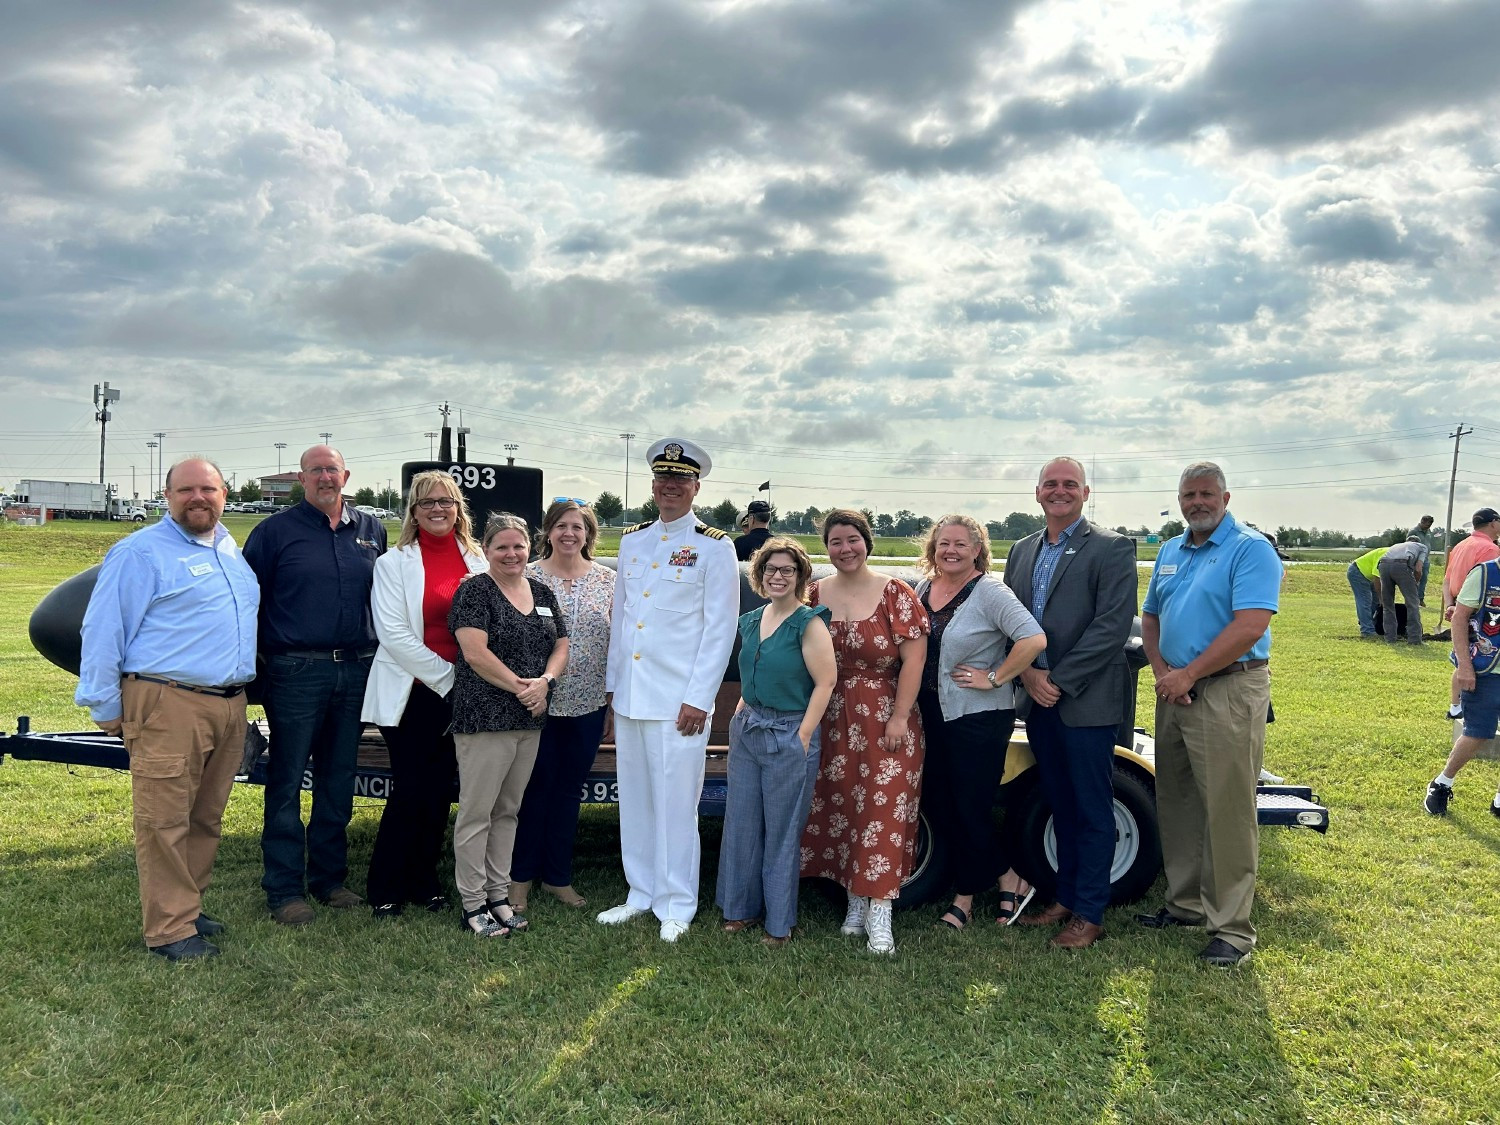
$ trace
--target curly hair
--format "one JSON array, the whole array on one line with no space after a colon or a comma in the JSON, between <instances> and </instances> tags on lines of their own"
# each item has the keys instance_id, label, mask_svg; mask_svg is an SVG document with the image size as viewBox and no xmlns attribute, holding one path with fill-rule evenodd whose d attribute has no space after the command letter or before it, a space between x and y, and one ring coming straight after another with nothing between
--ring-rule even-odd
<instances>
[{"instance_id":1,"label":"curly hair","mask_svg":"<svg viewBox=\"0 0 1500 1125\"><path fill-rule=\"evenodd\" d=\"M952 513L940 517L931 527L923 540L921 557L916 566L920 573L929 578L937 574L936 555L936 545L943 529L949 526L962 526L968 531L971 541L978 549L975 561L975 570L979 573L988 572L992 564L990 539L986 528L971 516Z\"/></svg>"}]
</instances>

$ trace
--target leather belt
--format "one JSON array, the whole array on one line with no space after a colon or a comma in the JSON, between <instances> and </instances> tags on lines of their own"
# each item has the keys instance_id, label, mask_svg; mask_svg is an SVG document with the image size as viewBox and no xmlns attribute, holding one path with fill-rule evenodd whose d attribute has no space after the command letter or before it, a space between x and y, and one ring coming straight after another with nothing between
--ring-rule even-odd
<instances>
[{"instance_id":1,"label":"leather belt","mask_svg":"<svg viewBox=\"0 0 1500 1125\"><path fill-rule=\"evenodd\" d=\"M346 648L329 650L291 650L271 655L290 657L299 659L330 660L337 662L353 661L372 658L376 652L375 648L365 649Z\"/></svg>"},{"instance_id":2,"label":"leather belt","mask_svg":"<svg viewBox=\"0 0 1500 1125\"><path fill-rule=\"evenodd\" d=\"M163 685L199 694L229 699L237 697L243 693L245 689L243 684L226 685L221 687L196 685L144 674L130 673L123 678L127 679Z\"/></svg>"},{"instance_id":3,"label":"leather belt","mask_svg":"<svg viewBox=\"0 0 1500 1125\"><path fill-rule=\"evenodd\" d=\"M1232 674L1266 667L1270 661L1266 659L1252 659L1233 663L1220 670L1210 674L1207 678L1216 678Z\"/></svg>"}]
</instances>

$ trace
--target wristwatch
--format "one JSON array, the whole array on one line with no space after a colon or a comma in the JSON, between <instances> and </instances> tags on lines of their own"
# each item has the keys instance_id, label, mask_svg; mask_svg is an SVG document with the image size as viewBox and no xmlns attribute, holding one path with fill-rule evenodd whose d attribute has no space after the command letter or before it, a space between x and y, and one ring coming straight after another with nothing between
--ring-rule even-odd
<instances>
[{"instance_id":1,"label":"wristwatch","mask_svg":"<svg viewBox=\"0 0 1500 1125\"><path fill-rule=\"evenodd\" d=\"M992 688L998 686L997 683L996 669L990 669L987 673L987 678Z\"/></svg>"}]
</instances>

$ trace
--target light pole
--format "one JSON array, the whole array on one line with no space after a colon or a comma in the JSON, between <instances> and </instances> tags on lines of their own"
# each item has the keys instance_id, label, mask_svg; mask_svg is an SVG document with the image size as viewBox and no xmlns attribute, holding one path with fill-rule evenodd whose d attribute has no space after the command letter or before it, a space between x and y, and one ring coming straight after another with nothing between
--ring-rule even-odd
<instances>
[{"instance_id":1,"label":"light pole","mask_svg":"<svg viewBox=\"0 0 1500 1125\"><path fill-rule=\"evenodd\" d=\"M515 461L515 453L519 450L519 445L515 443L505 443L504 447L507 452L507 466L513 466Z\"/></svg>"},{"instance_id":2,"label":"light pole","mask_svg":"<svg viewBox=\"0 0 1500 1125\"><path fill-rule=\"evenodd\" d=\"M428 431L423 434L429 441L429 463L434 459L433 441L438 435L436 431Z\"/></svg>"},{"instance_id":3,"label":"light pole","mask_svg":"<svg viewBox=\"0 0 1500 1125\"><path fill-rule=\"evenodd\" d=\"M159 496L162 490L161 485L161 480L164 469L164 444L165 432L154 432L153 435L159 444L157 458L158 484L157 492Z\"/></svg>"},{"instance_id":4,"label":"light pole","mask_svg":"<svg viewBox=\"0 0 1500 1125\"><path fill-rule=\"evenodd\" d=\"M629 488L630 442L637 436L631 432L622 432L618 436L625 440L625 483L624 506L625 518L628 519L629 507Z\"/></svg>"},{"instance_id":5,"label":"light pole","mask_svg":"<svg viewBox=\"0 0 1500 1125\"><path fill-rule=\"evenodd\" d=\"M282 451L286 448L288 443L282 442L273 443L277 451L278 463L277 475L280 476L282 472Z\"/></svg>"},{"instance_id":6,"label":"light pole","mask_svg":"<svg viewBox=\"0 0 1500 1125\"><path fill-rule=\"evenodd\" d=\"M151 486L153 482L156 478L154 470L154 452L158 447L158 442L154 440L146 442L148 450L148 486ZM155 492L153 492L153 500L155 497Z\"/></svg>"}]
</instances>

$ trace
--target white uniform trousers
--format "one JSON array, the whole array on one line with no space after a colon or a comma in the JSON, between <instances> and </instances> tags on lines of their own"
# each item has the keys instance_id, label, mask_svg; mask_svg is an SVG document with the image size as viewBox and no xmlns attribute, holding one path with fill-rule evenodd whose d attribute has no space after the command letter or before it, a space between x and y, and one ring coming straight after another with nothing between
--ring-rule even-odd
<instances>
[{"instance_id":1,"label":"white uniform trousers","mask_svg":"<svg viewBox=\"0 0 1500 1125\"><path fill-rule=\"evenodd\" d=\"M653 912L658 919L690 922L697 911L701 853L697 816L705 775L709 722L698 736L679 735L674 720L634 719L616 715L615 730L620 808L620 832L623 870L629 886L628 905Z\"/></svg>"}]
</instances>

